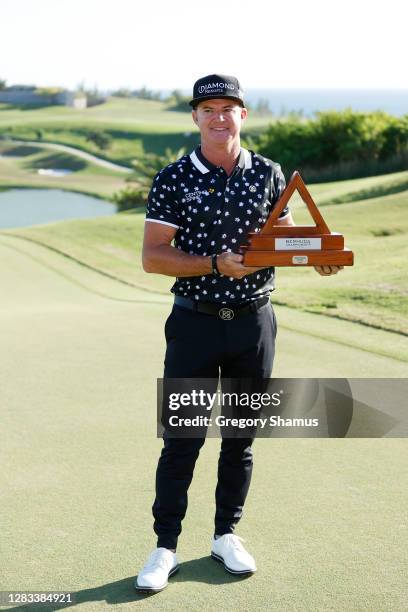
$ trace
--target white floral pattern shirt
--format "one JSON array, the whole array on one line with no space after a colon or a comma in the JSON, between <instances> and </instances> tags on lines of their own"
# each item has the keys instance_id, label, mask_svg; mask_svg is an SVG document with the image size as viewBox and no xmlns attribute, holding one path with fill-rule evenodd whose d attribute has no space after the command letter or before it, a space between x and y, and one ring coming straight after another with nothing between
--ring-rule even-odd
<instances>
[{"instance_id":1,"label":"white floral pattern shirt","mask_svg":"<svg viewBox=\"0 0 408 612\"><path fill-rule=\"evenodd\" d=\"M229 177L224 169L207 161L198 146L194 151L162 169L155 177L148 199L146 221L166 224L177 228L173 246L188 253L205 256L215 253L239 252L240 246L246 243L248 233L260 231L286 185L280 165L253 152L242 148L234 170ZM215 277L211 274L201 276L177 278L171 290L174 294L196 300L216 302L227 304L247 302L269 294L274 288L274 267L253 273L241 279L224 276ZM280 218L290 214L287 206L281 213Z\"/></svg>"}]
</instances>

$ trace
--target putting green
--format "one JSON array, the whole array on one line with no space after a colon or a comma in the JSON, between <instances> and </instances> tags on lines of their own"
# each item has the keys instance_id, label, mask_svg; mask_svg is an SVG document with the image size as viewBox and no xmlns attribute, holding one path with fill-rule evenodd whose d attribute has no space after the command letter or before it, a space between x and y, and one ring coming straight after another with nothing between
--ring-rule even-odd
<instances>
[{"instance_id":1,"label":"putting green","mask_svg":"<svg viewBox=\"0 0 408 612\"><path fill-rule=\"evenodd\" d=\"M154 475L161 442L155 438L155 378L161 375L164 345L163 326L171 301L168 297L132 288L96 273L45 248L8 236L0 235L1 415L3 433L1 449L2 533L1 590L61 590L77 592L77 609L92 610L109 609L200 610L405 610L407 593L407 444L401 439L308 439L257 440L254 445L255 469L244 517L238 530L257 560L259 572L248 580L235 579L209 558L219 440L208 439L200 455L190 493L190 504L179 546L182 568L163 593L145 598L133 592L133 579L155 542L150 508L154 497ZM406 360L387 353L388 334L346 322L326 321L324 317L276 308L280 327L275 374L281 376L406 376Z\"/></svg>"}]
</instances>

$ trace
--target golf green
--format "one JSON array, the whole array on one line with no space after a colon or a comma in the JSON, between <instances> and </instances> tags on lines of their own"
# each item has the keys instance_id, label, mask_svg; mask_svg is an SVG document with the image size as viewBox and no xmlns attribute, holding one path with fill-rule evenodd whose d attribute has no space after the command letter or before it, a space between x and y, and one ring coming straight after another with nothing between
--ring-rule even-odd
<instances>
[{"instance_id":1,"label":"golf green","mask_svg":"<svg viewBox=\"0 0 408 612\"><path fill-rule=\"evenodd\" d=\"M210 610L374 610L405 611L407 598L407 445L405 439L263 439L254 443L255 469L245 513L237 531L257 561L258 573L244 581L228 574L209 557L213 521L218 439L209 439L202 450L189 494L190 503L178 549L182 566L165 591L152 597L135 594L132 581L155 543L151 513L156 465L162 442L155 437L156 378L161 375L164 349L163 324L171 306L171 297L132 288L97 273L43 247L4 234L0 236L1 415L2 429L0 488L2 492L1 590L70 591L76 593L75 609ZM279 376L324 377L405 377L407 362L387 353L387 333L347 322L276 307L279 326L275 374ZM26 605L13 610L29 610Z\"/></svg>"}]
</instances>

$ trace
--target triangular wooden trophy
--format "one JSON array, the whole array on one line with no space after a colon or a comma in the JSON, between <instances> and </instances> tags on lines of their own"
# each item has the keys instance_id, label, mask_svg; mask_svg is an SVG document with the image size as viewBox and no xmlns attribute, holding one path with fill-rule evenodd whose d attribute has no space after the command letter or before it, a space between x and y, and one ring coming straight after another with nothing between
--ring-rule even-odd
<instances>
[{"instance_id":1,"label":"triangular wooden trophy","mask_svg":"<svg viewBox=\"0 0 408 612\"><path fill-rule=\"evenodd\" d=\"M341 266L353 266L353 252L349 249L344 248L344 236L338 233L332 233L329 229L305 185L299 173L295 171L264 226L259 233L250 233L248 237L249 244L242 247L244 255L243 265L256 267L283 266L322 266L326 265ZM308 208L316 226L280 226L276 225L280 214L289 201L296 189Z\"/></svg>"}]
</instances>

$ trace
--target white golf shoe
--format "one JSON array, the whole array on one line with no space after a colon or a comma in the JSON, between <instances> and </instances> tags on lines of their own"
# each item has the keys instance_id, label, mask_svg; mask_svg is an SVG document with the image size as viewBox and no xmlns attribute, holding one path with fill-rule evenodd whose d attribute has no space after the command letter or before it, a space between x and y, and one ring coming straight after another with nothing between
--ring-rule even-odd
<instances>
[{"instance_id":1,"label":"white golf shoe","mask_svg":"<svg viewBox=\"0 0 408 612\"><path fill-rule=\"evenodd\" d=\"M146 563L138 575L134 584L136 590L148 592L158 592L164 589L168 583L168 578L177 572L179 567L176 554L166 548L161 547L155 549L150 555Z\"/></svg>"},{"instance_id":2,"label":"white golf shoe","mask_svg":"<svg viewBox=\"0 0 408 612\"><path fill-rule=\"evenodd\" d=\"M257 568L253 557L247 552L242 544L243 539L235 535L230 533L213 540L211 553L211 557L216 560L223 563L226 570L233 574L251 574L255 572Z\"/></svg>"}]
</instances>

